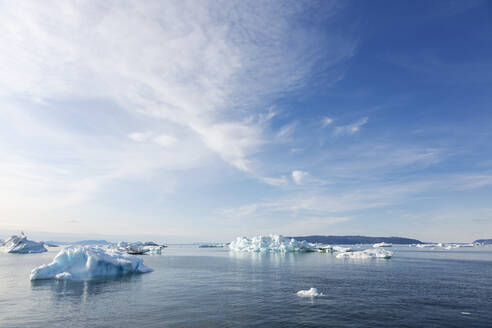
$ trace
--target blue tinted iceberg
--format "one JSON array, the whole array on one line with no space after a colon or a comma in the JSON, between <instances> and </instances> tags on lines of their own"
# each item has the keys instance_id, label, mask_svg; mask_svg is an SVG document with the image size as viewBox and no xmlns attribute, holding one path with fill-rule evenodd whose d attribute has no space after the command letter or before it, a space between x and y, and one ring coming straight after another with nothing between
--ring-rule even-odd
<instances>
[{"instance_id":1,"label":"blue tinted iceberg","mask_svg":"<svg viewBox=\"0 0 492 328\"><path fill-rule=\"evenodd\" d=\"M292 238L288 238L278 235L270 235L266 236L257 236L250 239L245 237L239 237L235 240L231 242L229 246L230 250L244 252L316 252L317 250L316 245L303 241L298 241Z\"/></svg>"},{"instance_id":2,"label":"blue tinted iceberg","mask_svg":"<svg viewBox=\"0 0 492 328\"><path fill-rule=\"evenodd\" d=\"M7 253L20 253L24 254L29 253L39 253L47 251L43 243L40 243L29 240L27 238L22 232L21 234L12 236L0 244L0 251Z\"/></svg>"},{"instance_id":3,"label":"blue tinted iceberg","mask_svg":"<svg viewBox=\"0 0 492 328\"><path fill-rule=\"evenodd\" d=\"M132 256L120 251L112 249L105 249L96 247L82 246L77 247L73 246L64 249L59 252L51 263L39 266L31 271L30 280L47 279L87 279L105 277L121 276L126 274L145 273L153 271L151 268L145 266L142 259Z\"/></svg>"},{"instance_id":4,"label":"blue tinted iceberg","mask_svg":"<svg viewBox=\"0 0 492 328\"><path fill-rule=\"evenodd\" d=\"M340 253L335 257L342 259L375 259L373 258L390 259L392 256L394 254L390 251L385 250L385 249L378 248L376 249L367 249L367 250L351 252Z\"/></svg>"}]
</instances>

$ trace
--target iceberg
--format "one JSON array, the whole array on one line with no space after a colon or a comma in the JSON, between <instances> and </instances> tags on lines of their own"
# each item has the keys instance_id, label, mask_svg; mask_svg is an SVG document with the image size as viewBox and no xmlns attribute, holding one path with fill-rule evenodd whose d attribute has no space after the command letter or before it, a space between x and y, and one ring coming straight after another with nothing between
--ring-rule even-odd
<instances>
[{"instance_id":1,"label":"iceberg","mask_svg":"<svg viewBox=\"0 0 492 328\"><path fill-rule=\"evenodd\" d=\"M317 246L318 252L325 253L331 253L335 252L333 246L329 245L319 245Z\"/></svg>"},{"instance_id":2,"label":"iceberg","mask_svg":"<svg viewBox=\"0 0 492 328\"><path fill-rule=\"evenodd\" d=\"M22 232L18 235L13 235L9 238L0 244L0 251L7 253L19 253L23 254L30 253L39 253L47 251L43 243L33 242L35 241L28 240L26 236Z\"/></svg>"},{"instance_id":3,"label":"iceberg","mask_svg":"<svg viewBox=\"0 0 492 328\"><path fill-rule=\"evenodd\" d=\"M435 247L438 245L436 244L417 244L416 247L421 248L428 248Z\"/></svg>"},{"instance_id":4,"label":"iceberg","mask_svg":"<svg viewBox=\"0 0 492 328\"><path fill-rule=\"evenodd\" d=\"M380 242L382 243L377 243L373 245L373 248L386 247L392 247L392 244L390 243Z\"/></svg>"},{"instance_id":5,"label":"iceberg","mask_svg":"<svg viewBox=\"0 0 492 328\"><path fill-rule=\"evenodd\" d=\"M149 253L150 254L161 254L161 249L167 246L161 246L154 242L144 242L146 243L140 241L136 242L129 242L121 241L116 246L117 250L125 252L132 255L141 255Z\"/></svg>"},{"instance_id":6,"label":"iceberg","mask_svg":"<svg viewBox=\"0 0 492 328\"><path fill-rule=\"evenodd\" d=\"M373 258L389 259L392 257L393 253L390 251L385 250L380 248L375 248L377 249L369 249L361 251L348 252L342 253L337 254L336 258L343 259L375 259Z\"/></svg>"},{"instance_id":7,"label":"iceberg","mask_svg":"<svg viewBox=\"0 0 492 328\"><path fill-rule=\"evenodd\" d=\"M39 266L31 271L30 280L49 279L87 279L104 277L119 276L129 274L153 272L153 269L145 266L142 259L128 255L123 252L117 250L86 246L71 246L60 251L55 257L51 263Z\"/></svg>"},{"instance_id":8,"label":"iceberg","mask_svg":"<svg viewBox=\"0 0 492 328\"><path fill-rule=\"evenodd\" d=\"M250 239L245 237L239 237L229 244L229 249L233 251L244 252L316 252L317 250L316 245L303 241L298 241L292 238L288 238L278 235L271 235L265 236L257 236Z\"/></svg>"},{"instance_id":9,"label":"iceberg","mask_svg":"<svg viewBox=\"0 0 492 328\"><path fill-rule=\"evenodd\" d=\"M340 253L350 252L354 251L354 249L349 247L335 246L332 247L335 252L342 252Z\"/></svg>"},{"instance_id":10,"label":"iceberg","mask_svg":"<svg viewBox=\"0 0 492 328\"><path fill-rule=\"evenodd\" d=\"M309 297L324 296L324 294L317 292L319 291L315 288L311 288L308 290L301 290L297 292L297 295L301 297Z\"/></svg>"}]
</instances>

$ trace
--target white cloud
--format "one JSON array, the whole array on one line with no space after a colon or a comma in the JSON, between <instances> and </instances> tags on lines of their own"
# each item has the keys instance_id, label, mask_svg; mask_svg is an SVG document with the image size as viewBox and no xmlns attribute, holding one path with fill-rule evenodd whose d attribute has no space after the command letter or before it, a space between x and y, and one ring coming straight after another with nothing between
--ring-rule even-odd
<instances>
[{"instance_id":1,"label":"white cloud","mask_svg":"<svg viewBox=\"0 0 492 328\"><path fill-rule=\"evenodd\" d=\"M173 145L177 143L177 139L175 137L167 135L159 135L154 138L154 142L162 146L167 147L173 146Z\"/></svg>"},{"instance_id":2,"label":"white cloud","mask_svg":"<svg viewBox=\"0 0 492 328\"><path fill-rule=\"evenodd\" d=\"M134 132L128 135L128 137L132 140L136 142L143 142L147 140L152 136L152 132Z\"/></svg>"},{"instance_id":3,"label":"white cloud","mask_svg":"<svg viewBox=\"0 0 492 328\"><path fill-rule=\"evenodd\" d=\"M200 3L183 1L166 3L151 1L130 3L89 1L84 3L47 1L41 4L37 2L9 4L1 8L0 26L3 31L0 43L9 45L0 55L0 60L4 69L0 75L0 94L6 96L27 96L42 102L58 99L102 98L110 100L129 111L158 118L184 126L197 133L207 147L218 154L222 159L242 170L251 171L250 158L264 142L264 128L245 119L256 106L267 102L276 94L297 88L305 83L313 69L319 69L320 61L331 67L352 56L354 43L335 34L316 33L295 23L304 16L305 6L297 2L287 5L283 2L259 2L255 4L201 1ZM334 3L324 5L331 14L336 13L340 6ZM270 118L274 115L270 112L265 117Z\"/></svg>"},{"instance_id":4,"label":"white cloud","mask_svg":"<svg viewBox=\"0 0 492 328\"><path fill-rule=\"evenodd\" d=\"M286 177L284 176L282 176L278 178L266 177L262 177L261 180L262 181L267 184L275 186L279 186L286 185L288 182Z\"/></svg>"},{"instance_id":5,"label":"white cloud","mask_svg":"<svg viewBox=\"0 0 492 328\"><path fill-rule=\"evenodd\" d=\"M295 183L299 185L305 182L306 178L310 177L309 176L309 173L304 171L299 170L296 170L292 171L292 178Z\"/></svg>"},{"instance_id":6,"label":"white cloud","mask_svg":"<svg viewBox=\"0 0 492 328\"><path fill-rule=\"evenodd\" d=\"M351 135L355 134L359 132L361 127L367 123L368 119L369 118L365 117L353 123L348 125L340 126L335 127L334 131L334 135L337 136L347 135Z\"/></svg>"},{"instance_id":7,"label":"white cloud","mask_svg":"<svg viewBox=\"0 0 492 328\"><path fill-rule=\"evenodd\" d=\"M294 131L296 127L297 123L295 122L284 125L279 131L278 130L277 137L282 138L289 137Z\"/></svg>"},{"instance_id":8,"label":"white cloud","mask_svg":"<svg viewBox=\"0 0 492 328\"><path fill-rule=\"evenodd\" d=\"M329 117L326 116L322 118L322 126L325 127L326 127L332 123L333 123L333 119Z\"/></svg>"},{"instance_id":9,"label":"white cloud","mask_svg":"<svg viewBox=\"0 0 492 328\"><path fill-rule=\"evenodd\" d=\"M53 209L68 208L96 199L95 195L118 181L151 179L158 173L164 182L157 187L170 193L177 187L175 171L209 168L222 169L223 162L245 172L260 176L254 169L262 164L261 150L276 137L270 124L277 114L271 106L276 96L305 86L313 71L340 72L324 78L328 83L338 81L343 74L343 63L353 55L355 42L336 31L327 31L325 26L299 24L311 5L297 2L272 1L255 3L203 1L146 2L94 1L74 2L45 1L0 3L0 43L3 49L0 53L0 104L5 120L0 122L0 155L2 159L0 175L0 195L10 203L0 209L0 217L19 218L19 207L31 222ZM340 4L324 2L322 16L329 20L336 17ZM282 185L287 178L263 178L266 183Z\"/></svg>"}]
</instances>

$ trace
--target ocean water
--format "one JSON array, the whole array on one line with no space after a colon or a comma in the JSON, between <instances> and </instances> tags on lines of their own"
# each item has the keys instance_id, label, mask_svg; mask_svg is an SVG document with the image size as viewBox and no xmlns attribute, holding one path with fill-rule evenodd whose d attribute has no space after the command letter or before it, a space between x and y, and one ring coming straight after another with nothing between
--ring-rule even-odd
<instances>
[{"instance_id":1,"label":"ocean water","mask_svg":"<svg viewBox=\"0 0 492 328\"><path fill-rule=\"evenodd\" d=\"M170 246L159 256L144 256L145 264L155 269L152 273L121 278L90 281L29 281L29 273L32 268L51 261L59 249L51 247L48 253L23 255L0 254L0 327L270 327L492 327L492 247L461 248L456 250L418 249L405 246L393 247L394 257L390 260L341 260L330 254L317 253L299 254L247 254L230 252L226 249L202 249L195 246ZM296 291L315 287L327 296L313 298L297 297Z\"/></svg>"}]
</instances>

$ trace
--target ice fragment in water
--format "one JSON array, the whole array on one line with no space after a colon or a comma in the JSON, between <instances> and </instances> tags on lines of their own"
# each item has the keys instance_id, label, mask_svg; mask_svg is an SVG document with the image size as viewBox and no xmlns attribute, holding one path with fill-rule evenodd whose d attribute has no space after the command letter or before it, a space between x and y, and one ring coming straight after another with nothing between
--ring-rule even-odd
<instances>
[{"instance_id":1,"label":"ice fragment in water","mask_svg":"<svg viewBox=\"0 0 492 328\"><path fill-rule=\"evenodd\" d=\"M308 290L301 290L297 292L297 295L301 297L309 297L324 296L323 294L318 292L317 288L311 288Z\"/></svg>"}]
</instances>

